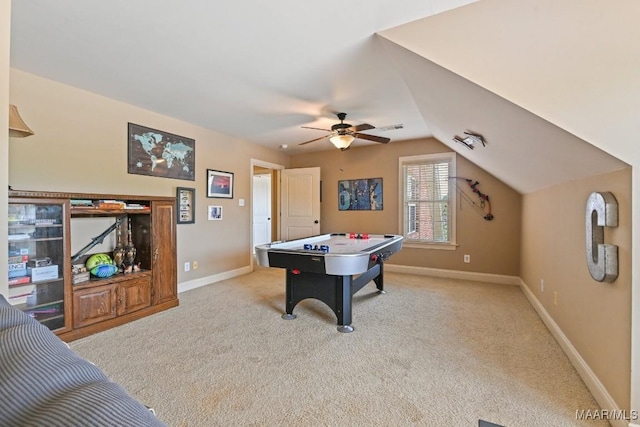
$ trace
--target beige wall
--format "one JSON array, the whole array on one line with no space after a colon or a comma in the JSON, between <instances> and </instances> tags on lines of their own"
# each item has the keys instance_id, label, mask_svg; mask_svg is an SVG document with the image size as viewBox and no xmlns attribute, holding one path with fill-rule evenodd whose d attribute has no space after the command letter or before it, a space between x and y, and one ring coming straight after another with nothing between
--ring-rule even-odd
<instances>
[{"instance_id":1,"label":"beige wall","mask_svg":"<svg viewBox=\"0 0 640 427\"><path fill-rule=\"evenodd\" d=\"M9 183L14 189L174 196L177 186L196 188L196 223L177 225L179 283L250 266L251 176L250 158L254 158L273 163L286 165L288 160L286 155L194 125L17 70L11 69L10 100L19 105L22 115L36 134L23 140L13 140L10 148ZM128 174L127 169L127 122L134 123L196 139L196 180L189 181ZM206 170L210 168L234 173L234 199L206 199ZM207 221L207 205L223 206L223 221ZM184 273L182 267L186 261L198 261L199 269ZM245 206L241 207L238 202L241 197L246 200Z\"/></svg>"},{"instance_id":2,"label":"beige wall","mask_svg":"<svg viewBox=\"0 0 640 427\"><path fill-rule=\"evenodd\" d=\"M631 280L631 168L620 171L567 183L524 196L523 201L521 278L557 324L604 386L620 408L629 408L630 396ZM619 227L605 229L605 242L619 246L619 278L613 283L600 283L592 279L587 268L585 253L585 217L586 201L591 192L611 191L619 202ZM558 294L557 305L553 303L553 292ZM540 280L544 280L544 292L541 291Z\"/></svg>"},{"instance_id":3,"label":"beige wall","mask_svg":"<svg viewBox=\"0 0 640 427\"><path fill-rule=\"evenodd\" d=\"M399 230L398 190L399 186L398 157L452 151L436 139L426 139L352 148L346 151L332 150L291 156L291 167L320 166L323 186L323 197L321 209L321 232L346 232L402 234ZM458 200L457 217L457 236L458 248L452 251L446 250L405 248L389 260L392 264L518 276L519 269L521 196L512 189L458 154L457 159L457 175L480 181L479 190L489 195L495 220L487 222L463 200ZM383 177L383 211L338 211L338 180ZM463 254L471 254L471 264L463 263ZM461 182L463 190L475 198L465 183Z\"/></svg>"}]
</instances>

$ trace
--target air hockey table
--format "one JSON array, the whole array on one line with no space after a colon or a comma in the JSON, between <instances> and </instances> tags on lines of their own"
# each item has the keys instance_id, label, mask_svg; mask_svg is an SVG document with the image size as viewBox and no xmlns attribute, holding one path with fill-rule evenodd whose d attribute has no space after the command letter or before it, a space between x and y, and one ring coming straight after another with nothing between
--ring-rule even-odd
<instances>
[{"instance_id":1,"label":"air hockey table","mask_svg":"<svg viewBox=\"0 0 640 427\"><path fill-rule=\"evenodd\" d=\"M352 296L371 281L375 283L379 293L384 293L384 263L388 258L401 249L403 237L398 235L386 235L346 233L333 233L286 241L270 243L256 246L257 261L260 266L286 268L286 312L281 317L288 320L296 318L292 311L300 301L309 298L320 300L329 306L337 316L338 332L352 332Z\"/></svg>"}]
</instances>

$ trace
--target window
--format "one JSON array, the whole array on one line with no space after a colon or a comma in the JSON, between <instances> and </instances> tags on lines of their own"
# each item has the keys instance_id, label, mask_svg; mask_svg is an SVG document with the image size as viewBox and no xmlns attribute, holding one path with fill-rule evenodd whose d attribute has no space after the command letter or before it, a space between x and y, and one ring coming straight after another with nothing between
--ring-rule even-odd
<instances>
[{"instance_id":1,"label":"window","mask_svg":"<svg viewBox=\"0 0 640 427\"><path fill-rule=\"evenodd\" d=\"M442 153L438 154L404 157L399 158L400 166L400 183L401 229L407 245L412 243L450 246L455 244L455 187L450 177L455 176L455 153Z\"/></svg>"}]
</instances>

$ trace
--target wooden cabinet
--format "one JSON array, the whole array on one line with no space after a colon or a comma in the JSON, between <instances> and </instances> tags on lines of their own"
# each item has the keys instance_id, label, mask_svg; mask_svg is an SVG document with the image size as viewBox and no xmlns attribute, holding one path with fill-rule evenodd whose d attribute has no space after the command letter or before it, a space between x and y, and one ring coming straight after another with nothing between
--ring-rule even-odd
<instances>
[{"instance_id":1,"label":"wooden cabinet","mask_svg":"<svg viewBox=\"0 0 640 427\"><path fill-rule=\"evenodd\" d=\"M59 300L60 320L49 325L61 338L68 341L89 335L178 305L177 280L175 198L77 193L27 192L9 191L9 206L59 206L59 218L55 219L59 230L58 243L55 261L59 267L59 289L56 295ZM136 249L135 266L110 276L101 278L91 275L89 280L80 281L78 276L72 276L72 265L83 265L91 254L96 253L112 255L118 234L125 243L129 235ZM14 228L15 240L23 234L18 228ZM10 254L17 252L9 241ZM48 252L54 253L52 248L39 246ZM21 225L15 220L14 225Z\"/></svg>"},{"instance_id":2,"label":"wooden cabinet","mask_svg":"<svg viewBox=\"0 0 640 427\"><path fill-rule=\"evenodd\" d=\"M83 327L128 314L151 306L151 272L135 273L123 280L108 284L95 284L90 283L83 286L79 286L73 290L73 323L75 328Z\"/></svg>"}]
</instances>

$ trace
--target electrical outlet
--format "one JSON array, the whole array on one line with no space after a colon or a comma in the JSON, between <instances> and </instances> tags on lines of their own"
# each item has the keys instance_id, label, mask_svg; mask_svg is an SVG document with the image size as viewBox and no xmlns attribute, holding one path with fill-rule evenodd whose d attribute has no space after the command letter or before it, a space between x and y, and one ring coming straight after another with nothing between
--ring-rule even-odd
<instances>
[{"instance_id":1,"label":"electrical outlet","mask_svg":"<svg viewBox=\"0 0 640 427\"><path fill-rule=\"evenodd\" d=\"M558 295L557 291L554 291L553 296L553 303L556 307L558 303Z\"/></svg>"},{"instance_id":2,"label":"electrical outlet","mask_svg":"<svg viewBox=\"0 0 640 427\"><path fill-rule=\"evenodd\" d=\"M190 271L190 262L185 262L184 265L184 271L186 272Z\"/></svg>"},{"instance_id":3,"label":"electrical outlet","mask_svg":"<svg viewBox=\"0 0 640 427\"><path fill-rule=\"evenodd\" d=\"M198 268L198 261L193 261L192 266L194 270Z\"/></svg>"},{"instance_id":4,"label":"electrical outlet","mask_svg":"<svg viewBox=\"0 0 640 427\"><path fill-rule=\"evenodd\" d=\"M466 254L465 254L463 258L464 262L464 263L468 263L472 262L470 260L470 255Z\"/></svg>"},{"instance_id":5,"label":"electrical outlet","mask_svg":"<svg viewBox=\"0 0 640 427\"><path fill-rule=\"evenodd\" d=\"M541 292L544 292L544 279L541 279L540 282L540 288Z\"/></svg>"}]
</instances>

